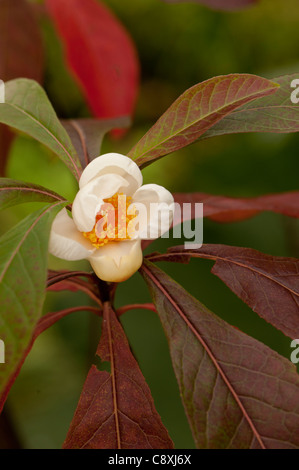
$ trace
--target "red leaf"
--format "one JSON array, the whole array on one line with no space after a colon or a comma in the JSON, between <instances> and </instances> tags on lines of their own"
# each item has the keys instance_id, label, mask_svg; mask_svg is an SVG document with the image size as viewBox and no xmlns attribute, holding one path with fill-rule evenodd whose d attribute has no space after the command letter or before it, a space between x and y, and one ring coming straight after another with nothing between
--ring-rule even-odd
<instances>
[{"instance_id":1,"label":"red leaf","mask_svg":"<svg viewBox=\"0 0 299 470\"><path fill-rule=\"evenodd\" d=\"M247 74L231 74L215 77L195 85L184 92L166 111L153 126L127 154L142 168L159 158L191 144L197 140L209 129L239 107L256 99L277 92L279 85L273 82L258 76Z\"/></svg>"},{"instance_id":2,"label":"red leaf","mask_svg":"<svg viewBox=\"0 0 299 470\"><path fill-rule=\"evenodd\" d=\"M91 298L102 308L102 304L100 300L101 295L97 285L94 281L92 274L87 273L79 271L58 271L48 270L47 291L55 291L57 292L67 290L74 292L81 291L87 294ZM80 279L80 277L86 277L87 281Z\"/></svg>"},{"instance_id":3,"label":"red leaf","mask_svg":"<svg viewBox=\"0 0 299 470\"><path fill-rule=\"evenodd\" d=\"M152 261L186 261L192 257L210 259L216 262L211 271L220 278L230 289L259 315L288 336L295 339L299 337L299 260L292 258L270 256L259 252L254 249L221 245L203 245L201 249L187 250L182 247L172 247L166 254L149 256Z\"/></svg>"},{"instance_id":4,"label":"red leaf","mask_svg":"<svg viewBox=\"0 0 299 470\"><path fill-rule=\"evenodd\" d=\"M70 280L65 280L59 281L52 285L47 288L48 291L52 291L56 292L65 291L67 290L73 292L77 292L81 290L85 290L81 287L83 287L79 281L72 279L68 279Z\"/></svg>"},{"instance_id":5,"label":"red leaf","mask_svg":"<svg viewBox=\"0 0 299 470\"><path fill-rule=\"evenodd\" d=\"M175 201L182 206L185 203L192 203L191 217L194 218L194 203L203 203L203 207L204 217L207 217L218 222L232 222L244 220L253 216L262 211L270 211L297 218L299 217L299 191L267 195L251 198L234 198L223 196L212 195L204 193L178 193L174 195ZM183 210L181 216L180 211L176 211L173 226L185 220Z\"/></svg>"},{"instance_id":6,"label":"red leaf","mask_svg":"<svg viewBox=\"0 0 299 470\"><path fill-rule=\"evenodd\" d=\"M201 448L229 448L234 449L257 448L271 448L276 449L299 448L299 377L293 364L263 344L229 325L211 312L162 271L146 260L141 271L149 287L168 340L174 369L178 381L183 402L197 446Z\"/></svg>"},{"instance_id":7,"label":"red leaf","mask_svg":"<svg viewBox=\"0 0 299 470\"><path fill-rule=\"evenodd\" d=\"M253 198L234 198L223 196L212 195L204 193L180 193L174 194L174 200L179 205L175 210L174 214L173 227L186 221L195 218L195 203L203 203L203 215L217 222L225 223L241 221L250 218L263 211L271 211L295 218L299 218L299 191L261 196ZM153 240L144 240L142 243L142 248L145 249L151 244ZM191 203L191 212L183 211L183 204Z\"/></svg>"},{"instance_id":8,"label":"red leaf","mask_svg":"<svg viewBox=\"0 0 299 470\"><path fill-rule=\"evenodd\" d=\"M296 89L292 90L292 86L293 82L298 80L299 74L295 73L271 79L280 86L275 94L263 97L246 104L235 110L230 114L210 128L200 139L204 139L220 135L239 133L257 132L288 133L299 131L299 110L296 102L292 102L292 93L296 93Z\"/></svg>"},{"instance_id":9,"label":"red leaf","mask_svg":"<svg viewBox=\"0 0 299 470\"><path fill-rule=\"evenodd\" d=\"M0 78L4 81L20 77L30 78L40 82L42 78L43 66L43 55L41 38L38 26L31 7L26 0L0 0ZM0 124L0 175L4 176L7 157L13 137L13 135L9 129Z\"/></svg>"},{"instance_id":10,"label":"red leaf","mask_svg":"<svg viewBox=\"0 0 299 470\"><path fill-rule=\"evenodd\" d=\"M132 354L125 334L114 312L109 305L105 303L102 335L97 352L103 361L110 361L111 374L106 371L100 371L93 365L87 377L76 411L63 447L67 448L128 449L144 449L148 448L161 449L173 448L173 444L166 431L156 410L148 387L136 361Z\"/></svg>"},{"instance_id":11,"label":"red leaf","mask_svg":"<svg viewBox=\"0 0 299 470\"><path fill-rule=\"evenodd\" d=\"M120 117L115 119L91 119L87 118L81 119L61 120L62 123L70 137L80 159L81 164L83 169L93 159L100 155L100 151L104 135L111 130L127 128L130 124L130 119L127 117Z\"/></svg>"},{"instance_id":12,"label":"red leaf","mask_svg":"<svg viewBox=\"0 0 299 470\"><path fill-rule=\"evenodd\" d=\"M0 5L0 76L2 80L7 81L15 78L24 77L33 79L40 82L42 78L43 66L43 54L41 37L36 19L31 6L26 0L1 0Z\"/></svg>"},{"instance_id":13,"label":"red leaf","mask_svg":"<svg viewBox=\"0 0 299 470\"><path fill-rule=\"evenodd\" d=\"M59 320L72 313L80 311L91 311L97 315L101 315L101 311L97 308L89 306L80 306L78 307L73 307L56 312L51 312L43 316L39 321L33 335L32 341L32 345L37 337L47 329L53 325Z\"/></svg>"},{"instance_id":14,"label":"red leaf","mask_svg":"<svg viewBox=\"0 0 299 470\"><path fill-rule=\"evenodd\" d=\"M90 107L96 116L102 118L113 118L132 114L135 104L138 86L139 68L136 52L133 43L125 29L109 10L102 4L94 0L46 0L46 5L64 44L68 63L80 83Z\"/></svg>"}]
</instances>

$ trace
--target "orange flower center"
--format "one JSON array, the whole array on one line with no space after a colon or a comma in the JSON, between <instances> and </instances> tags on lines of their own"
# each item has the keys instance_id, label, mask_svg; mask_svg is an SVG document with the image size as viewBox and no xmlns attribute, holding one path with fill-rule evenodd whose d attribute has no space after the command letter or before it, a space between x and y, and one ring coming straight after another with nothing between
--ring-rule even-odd
<instances>
[{"instance_id":1,"label":"orange flower center","mask_svg":"<svg viewBox=\"0 0 299 470\"><path fill-rule=\"evenodd\" d=\"M128 233L128 225L130 221L136 217L136 212L134 207L130 209L130 214L128 214L128 208L132 202L132 198L126 196L121 193L116 193L111 197L103 200L104 202L101 207L100 211L96 214L95 224L93 228L90 232L83 232L83 235L97 248L103 246L112 241L122 241L131 239Z\"/></svg>"}]
</instances>

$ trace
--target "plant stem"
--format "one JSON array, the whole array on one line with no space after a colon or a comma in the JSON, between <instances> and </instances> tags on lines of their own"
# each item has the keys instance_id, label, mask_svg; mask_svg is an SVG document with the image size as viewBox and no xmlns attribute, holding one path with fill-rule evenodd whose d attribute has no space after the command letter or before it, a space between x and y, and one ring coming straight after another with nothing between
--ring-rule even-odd
<instances>
[{"instance_id":1,"label":"plant stem","mask_svg":"<svg viewBox=\"0 0 299 470\"><path fill-rule=\"evenodd\" d=\"M155 306L151 303L145 303L143 304L134 304L126 305L122 307L118 308L116 312L118 316L122 315L124 313L129 310L138 309L145 309L150 310L156 313L157 313Z\"/></svg>"}]
</instances>

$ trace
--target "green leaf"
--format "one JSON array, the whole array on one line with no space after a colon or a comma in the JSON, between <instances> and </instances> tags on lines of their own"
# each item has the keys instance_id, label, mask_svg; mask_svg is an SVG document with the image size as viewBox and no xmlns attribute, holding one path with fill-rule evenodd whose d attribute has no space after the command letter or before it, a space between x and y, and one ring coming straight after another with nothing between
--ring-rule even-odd
<instances>
[{"instance_id":1,"label":"green leaf","mask_svg":"<svg viewBox=\"0 0 299 470\"><path fill-rule=\"evenodd\" d=\"M263 344L238 330L217 317L173 280L157 267L145 260L141 272L148 285L167 337L174 369L178 381L183 402L196 443L198 448L237 448L272 448L276 449L299 448L299 377L294 366L289 359L284 358Z\"/></svg>"},{"instance_id":2,"label":"green leaf","mask_svg":"<svg viewBox=\"0 0 299 470\"><path fill-rule=\"evenodd\" d=\"M186 146L194 142L211 127L240 106L263 96L276 92L279 86L275 83L266 79L254 75L244 74L233 74L224 76L218 76L196 85L189 89L180 96L161 117L157 122L131 150L128 156L135 160L138 165L142 167L159 158Z\"/></svg>"},{"instance_id":3,"label":"green leaf","mask_svg":"<svg viewBox=\"0 0 299 470\"><path fill-rule=\"evenodd\" d=\"M261 132L282 133L299 132L299 104L291 101L291 93L298 94L295 88L290 86L293 80L299 80L299 73L277 77L272 80L281 85L275 94L261 98L242 106L234 111L208 130L201 138L206 138L226 134L250 132Z\"/></svg>"},{"instance_id":4,"label":"green leaf","mask_svg":"<svg viewBox=\"0 0 299 470\"><path fill-rule=\"evenodd\" d=\"M41 315L44 300L47 275L48 245L49 234L53 218L66 204L60 202L46 207L31 214L6 233L0 239L0 302L1 306L0 321L0 339L4 341L5 347L5 364L0 365L0 392L4 392L23 357L24 352L30 343L35 327Z\"/></svg>"},{"instance_id":5,"label":"green leaf","mask_svg":"<svg viewBox=\"0 0 299 470\"><path fill-rule=\"evenodd\" d=\"M54 203L59 201L64 202L65 200L63 197L52 191L48 189L38 185L33 184L7 178L0 178L0 206L1 210L5 209L14 205L21 204L27 202L43 202Z\"/></svg>"},{"instance_id":6,"label":"green leaf","mask_svg":"<svg viewBox=\"0 0 299 470\"><path fill-rule=\"evenodd\" d=\"M81 165L78 156L66 131L60 122L44 90L37 82L27 79L16 79L5 83L5 103L0 103L0 122L12 127L34 138L49 148L60 157L62 161L66 164L76 178L79 179L81 172Z\"/></svg>"}]
</instances>

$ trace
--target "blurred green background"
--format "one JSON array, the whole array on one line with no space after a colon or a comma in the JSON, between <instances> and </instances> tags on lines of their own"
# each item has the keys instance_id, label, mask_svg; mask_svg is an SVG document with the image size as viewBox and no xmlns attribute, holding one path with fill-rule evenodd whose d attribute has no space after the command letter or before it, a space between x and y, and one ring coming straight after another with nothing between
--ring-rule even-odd
<instances>
[{"instance_id":1,"label":"blurred green background","mask_svg":"<svg viewBox=\"0 0 299 470\"><path fill-rule=\"evenodd\" d=\"M299 67L299 10L297 0L263 0L255 7L236 13L219 13L195 4L168 5L159 0L132 0L125 2L105 0L129 31L136 45L141 63L141 87L132 127L123 139L105 138L102 152L115 151L125 154L180 94L189 87L213 76L236 72L257 74L268 78L297 71ZM89 366L95 361L94 352L100 336L100 322L84 311L60 321L37 340L11 392L6 408L21 445L26 448L60 448L74 412ZM242 134L215 138L200 142L164 158L144 169L144 181L165 185L172 192L198 191L231 196L251 196L298 189L298 159L299 135ZM136 310L123 315L121 320L135 355L151 389L157 409L177 448L192 448L194 444L180 399L163 331L157 316L152 311ZM289 339L262 320L228 290L221 281L210 273L212 262L194 259L189 265L160 264L170 275L219 316L288 357L291 352ZM248 221L225 225L204 220L204 242L251 247L272 255L299 256L298 222L275 214L264 213ZM7 176L44 185L71 199L76 191L76 183L58 158L37 143L20 135L15 141L10 154ZM41 25L46 53L45 88L59 116L65 118L88 117L88 109L76 84L64 63L61 45L49 20L42 19ZM118 287L116 299L117 307L128 303L147 302L151 299L139 273ZM45 313L80 304L88 305L89 301L83 294L61 292L47 295ZM1 232L5 231L37 205L23 205L2 213ZM50 268L90 268L85 262L69 263L50 257ZM146 251L164 250L174 242L170 240L157 240Z\"/></svg>"}]
</instances>

